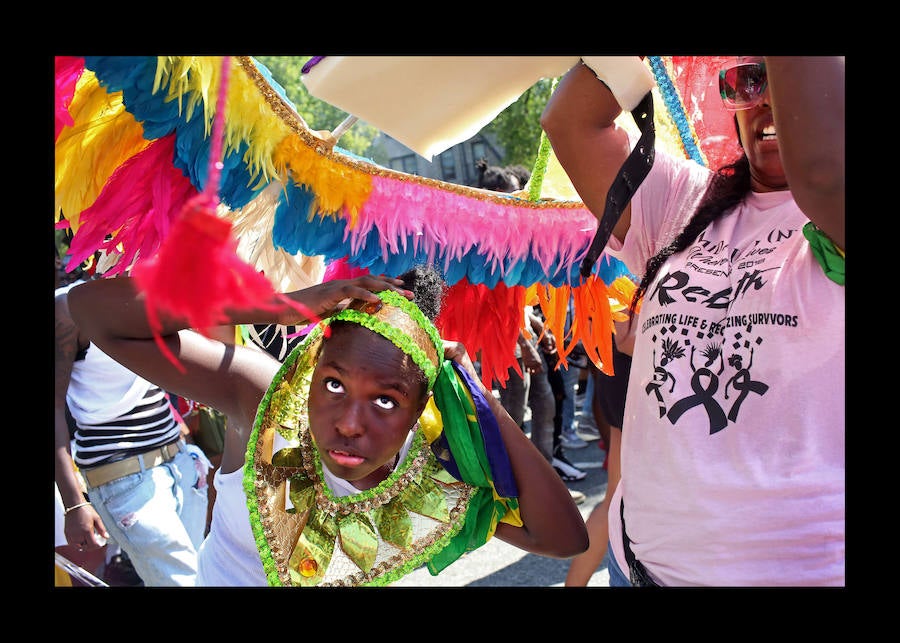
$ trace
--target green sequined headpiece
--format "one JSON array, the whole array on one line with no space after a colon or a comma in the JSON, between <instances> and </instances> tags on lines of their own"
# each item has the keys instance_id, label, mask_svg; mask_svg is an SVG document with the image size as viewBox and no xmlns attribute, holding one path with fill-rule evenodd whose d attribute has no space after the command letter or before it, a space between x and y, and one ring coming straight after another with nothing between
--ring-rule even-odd
<instances>
[{"instance_id":1,"label":"green sequined headpiece","mask_svg":"<svg viewBox=\"0 0 900 643\"><path fill-rule=\"evenodd\" d=\"M396 292L385 290L377 294L387 306L358 301L359 308L350 307L333 315L322 324L329 325L335 321L344 320L361 325L385 337L412 358L425 374L428 380L428 390L432 391L443 357L443 343L435 326L414 303Z\"/></svg>"}]
</instances>

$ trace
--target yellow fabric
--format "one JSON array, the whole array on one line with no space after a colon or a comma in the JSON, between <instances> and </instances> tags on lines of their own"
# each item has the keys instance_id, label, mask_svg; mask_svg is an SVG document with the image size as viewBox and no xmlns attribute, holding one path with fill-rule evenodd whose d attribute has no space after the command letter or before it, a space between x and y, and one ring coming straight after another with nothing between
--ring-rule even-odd
<instances>
[{"instance_id":1,"label":"yellow fabric","mask_svg":"<svg viewBox=\"0 0 900 643\"><path fill-rule=\"evenodd\" d=\"M431 396L427 403L424 411L419 420L419 424L429 444L433 443L443 431L443 424L440 412L437 408L433 396Z\"/></svg>"},{"instance_id":2,"label":"yellow fabric","mask_svg":"<svg viewBox=\"0 0 900 643\"><path fill-rule=\"evenodd\" d=\"M73 587L71 576L59 567L55 565L54 568L55 572L54 587Z\"/></svg>"}]
</instances>

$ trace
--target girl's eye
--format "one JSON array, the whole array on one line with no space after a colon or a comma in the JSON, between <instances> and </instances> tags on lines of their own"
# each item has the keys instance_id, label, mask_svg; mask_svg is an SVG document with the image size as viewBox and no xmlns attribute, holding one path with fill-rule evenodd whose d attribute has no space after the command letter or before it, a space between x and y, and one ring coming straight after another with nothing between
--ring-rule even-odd
<instances>
[{"instance_id":1,"label":"girl's eye","mask_svg":"<svg viewBox=\"0 0 900 643\"><path fill-rule=\"evenodd\" d=\"M397 406L395 401L391 398L387 396L382 396L377 398L375 402L380 408L387 410L391 410Z\"/></svg>"},{"instance_id":2,"label":"girl's eye","mask_svg":"<svg viewBox=\"0 0 900 643\"><path fill-rule=\"evenodd\" d=\"M343 387L341 382L333 378L325 378L324 383L325 388L328 392L335 393L343 393Z\"/></svg>"}]
</instances>

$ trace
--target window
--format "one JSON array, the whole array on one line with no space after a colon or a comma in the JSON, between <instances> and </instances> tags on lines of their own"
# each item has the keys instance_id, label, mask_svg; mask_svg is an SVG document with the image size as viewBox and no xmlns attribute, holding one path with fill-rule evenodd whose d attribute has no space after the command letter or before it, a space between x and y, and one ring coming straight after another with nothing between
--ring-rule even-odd
<instances>
[{"instance_id":1,"label":"window","mask_svg":"<svg viewBox=\"0 0 900 643\"><path fill-rule=\"evenodd\" d=\"M487 159L487 152L485 144L483 141L476 141L478 142L473 142L471 147L474 161L476 161L483 158Z\"/></svg>"},{"instance_id":2,"label":"window","mask_svg":"<svg viewBox=\"0 0 900 643\"><path fill-rule=\"evenodd\" d=\"M390 163L391 168L408 174L417 174L417 162L414 154L403 156L392 159Z\"/></svg>"},{"instance_id":3,"label":"window","mask_svg":"<svg viewBox=\"0 0 900 643\"><path fill-rule=\"evenodd\" d=\"M440 155L442 179L447 181L451 181L455 180L457 176L455 158L452 148L451 149Z\"/></svg>"}]
</instances>

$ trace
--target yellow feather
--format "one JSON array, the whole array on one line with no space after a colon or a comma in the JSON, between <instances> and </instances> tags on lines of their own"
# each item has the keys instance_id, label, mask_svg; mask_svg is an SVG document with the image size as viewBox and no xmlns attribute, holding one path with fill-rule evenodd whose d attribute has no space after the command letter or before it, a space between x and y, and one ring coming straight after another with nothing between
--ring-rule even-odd
<instances>
[{"instance_id":1,"label":"yellow feather","mask_svg":"<svg viewBox=\"0 0 900 643\"><path fill-rule=\"evenodd\" d=\"M355 225L359 210L369 197L372 188L371 175L338 161L330 154L323 155L315 150L298 135L292 135L285 138L275 151L274 158L275 164L281 174L289 170L295 182L299 185L307 185L316 196L317 209L326 214L334 216L344 211L350 218L349 225L352 229Z\"/></svg>"},{"instance_id":2,"label":"yellow feather","mask_svg":"<svg viewBox=\"0 0 900 643\"><path fill-rule=\"evenodd\" d=\"M189 122L198 105L202 105L205 131L205 135L209 136L213 118L221 57L159 56L157 60L157 69L154 81L153 93L162 90L166 91L165 101L178 100L179 115Z\"/></svg>"},{"instance_id":3,"label":"yellow feather","mask_svg":"<svg viewBox=\"0 0 900 643\"><path fill-rule=\"evenodd\" d=\"M64 215L71 223L74 232L78 230L80 213L94 202L113 171L129 158L147 147L152 142L143 138L143 128L124 107L121 92L109 93L101 86L93 72L85 71L77 83L69 109L74 121L72 126L63 128L55 146L55 221Z\"/></svg>"},{"instance_id":4,"label":"yellow feather","mask_svg":"<svg viewBox=\"0 0 900 643\"><path fill-rule=\"evenodd\" d=\"M248 146L243 158L251 177L251 181L257 181L253 189L258 189L274 180L284 180L287 176L286 172L279 172L273 159L276 150L283 140L291 135L290 127L283 118L277 115L261 93L254 81L233 58L229 78L228 96L226 108L226 124L225 143L228 150L239 149L242 142L246 142Z\"/></svg>"}]
</instances>

